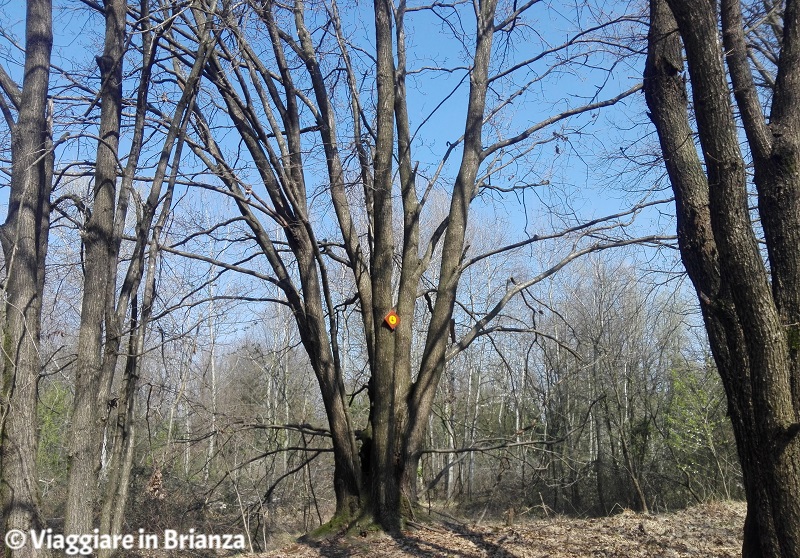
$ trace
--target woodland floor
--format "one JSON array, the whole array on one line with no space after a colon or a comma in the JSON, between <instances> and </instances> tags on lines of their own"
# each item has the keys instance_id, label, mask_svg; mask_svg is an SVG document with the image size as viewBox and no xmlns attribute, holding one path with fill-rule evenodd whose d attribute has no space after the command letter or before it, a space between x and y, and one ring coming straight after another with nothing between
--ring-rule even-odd
<instances>
[{"instance_id":1,"label":"woodland floor","mask_svg":"<svg viewBox=\"0 0 800 558\"><path fill-rule=\"evenodd\" d=\"M455 521L419 525L396 538L385 536L350 537L317 543L296 543L265 554L259 554L257 558L291 557L296 558L368 558L446 557L461 558L575 558L579 557L616 558L740 557L742 527L746 510L744 502L722 502L702 505L668 515L643 515L628 511L605 518L587 519L556 517L533 520L520 520L509 526L501 522L460 523Z\"/></svg>"}]
</instances>

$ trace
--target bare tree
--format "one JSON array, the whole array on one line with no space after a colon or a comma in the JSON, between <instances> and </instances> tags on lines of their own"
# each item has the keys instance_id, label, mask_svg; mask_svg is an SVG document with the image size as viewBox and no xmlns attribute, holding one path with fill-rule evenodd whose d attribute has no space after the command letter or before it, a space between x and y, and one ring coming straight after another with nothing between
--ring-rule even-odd
<instances>
[{"instance_id":1,"label":"bare tree","mask_svg":"<svg viewBox=\"0 0 800 558\"><path fill-rule=\"evenodd\" d=\"M0 384L0 514L3 532L13 529L27 530L44 528L40 513L36 469L37 433L37 387L41 368L40 345L41 317L50 216L50 196L52 187L53 145L47 99L50 74L50 60L53 38L51 1L33 0L27 3L24 78L20 90L4 69L0 68L0 86L5 96L0 96L0 108L11 131L12 165L8 214L0 232L5 268L2 339L3 360ZM16 556L34 556L40 553L27 547L16 551L6 550Z\"/></svg>"},{"instance_id":2,"label":"bare tree","mask_svg":"<svg viewBox=\"0 0 800 558\"><path fill-rule=\"evenodd\" d=\"M83 230L86 258L76 378L76 388L71 429L70 470L65 528L70 533L90 532L98 509L102 510L101 527L116 533L121 527L127 494L133 438L132 419L145 335L152 314L157 266L163 230L171 208L184 139L204 60L210 45L208 28L199 29L196 59L188 74L180 77L182 87L172 115L157 114L162 120L154 172L147 197L139 203L128 264L121 285L117 285L121 246L124 239L131 198L137 198L134 188L148 130L147 115L154 110L150 103L149 94L159 42L170 31L168 22L155 33L150 27L149 2L140 2L141 47L142 63L138 77L132 140L125 167L121 167L119 150L120 122L123 103L122 78L126 41L127 3L112 1L103 6L106 36L103 56L97 58L102 80L98 97L101 101L100 131L91 204ZM111 473L103 502L99 501L101 457L106 439L110 446ZM117 397L110 397L121 346L127 333L128 349L120 391ZM120 175L119 196L116 190Z\"/></svg>"},{"instance_id":3,"label":"bare tree","mask_svg":"<svg viewBox=\"0 0 800 558\"><path fill-rule=\"evenodd\" d=\"M92 204L85 223L82 237L85 248L84 283L78 346L78 352L69 457L69 476L65 528L67 533L90 533L94 520L94 505L97 495L100 464L98 450L102 442L103 428L98 424L107 405L110 382L103 373L103 335L106 322L114 308L118 258L120 243L115 237L115 218L117 198L117 178L119 174L119 147L123 92L123 57L125 53L126 3L121 0L110 0L104 3L105 31L104 51L96 60L100 70L101 84L98 97L101 108L99 132L95 165Z\"/></svg>"},{"instance_id":4,"label":"bare tree","mask_svg":"<svg viewBox=\"0 0 800 558\"><path fill-rule=\"evenodd\" d=\"M338 520L342 526L360 518L372 519L387 529L396 529L416 499L418 465L433 402L447 359L468 348L515 295L587 253L638 241L613 235L624 214L583 223L544 237L573 237L573 249L553 266L530 280L512 285L484 316L476 316L457 339L453 318L459 281L466 270L480 261L541 240L538 236L472 256L465 240L471 204L480 192L492 190L491 176L537 146L536 134L569 118L612 105L639 90L639 86L563 111L510 134L486 134L485 127L538 79L522 85L511 82L516 92L490 106L486 104L491 87L552 52L560 52L575 41L509 65L504 71L492 68L495 37L513 33L517 21L535 2L506 8L498 18L496 0L476 1L473 5L419 8L446 13L438 17L471 18L471 31L457 36L469 59L464 74L466 110L458 134L429 178L423 179L413 158L414 132L410 122L406 83L408 72L405 17L418 10L380 0L373 5L375 53L365 56L375 106L371 106L353 57L360 52L345 35L335 1L312 9L299 0L286 7L275 2L249 3L215 13L195 11L185 22L192 29L217 18L217 47L204 68L209 83L213 85L267 195L263 198L237 167L241 160L215 140L220 114L197 109L195 121L198 140L193 149L224 185L272 269L269 280L280 289L293 315L320 386L333 441ZM340 316L347 307L357 308L370 377L367 387L370 409L368 427L357 429L349 410L340 343ZM309 185L315 151L324 157L325 193L335 216L336 240L320 239ZM457 158L446 214L425 238L420 229L421 216L451 157ZM342 265L350 276L352 295L339 301L331 291L330 267ZM419 358L412 357L413 334L422 327L424 333ZM277 236L261 216L269 217L280 228ZM253 28L239 25L243 20L258 22ZM175 53L192 54L176 44ZM344 93L348 102L341 106L338 94ZM417 309L429 310L417 320ZM403 223L397 235L397 218Z\"/></svg>"},{"instance_id":5,"label":"bare tree","mask_svg":"<svg viewBox=\"0 0 800 558\"><path fill-rule=\"evenodd\" d=\"M800 557L800 436L800 182L797 171L800 165L800 3L794 0L764 4L766 14L745 21L739 0L723 0L719 6L712 3L653 0L645 81L646 99L657 131L675 197L681 255L699 299L713 355L724 384L742 466L748 505L743 548L744 557ZM765 51L776 73L765 70L763 50L749 49L745 31L760 28L761 37L774 33L775 54ZM760 221L755 222L749 206L748 161L752 161ZM688 77L683 70L684 52L688 63ZM687 90L687 79L691 85L691 104ZM731 102L731 94L735 98L737 114Z\"/></svg>"}]
</instances>

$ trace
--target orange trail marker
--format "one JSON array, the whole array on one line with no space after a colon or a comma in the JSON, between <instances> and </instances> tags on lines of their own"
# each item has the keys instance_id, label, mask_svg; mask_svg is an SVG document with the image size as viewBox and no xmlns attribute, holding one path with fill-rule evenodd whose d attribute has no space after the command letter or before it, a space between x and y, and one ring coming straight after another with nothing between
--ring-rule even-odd
<instances>
[{"instance_id":1,"label":"orange trail marker","mask_svg":"<svg viewBox=\"0 0 800 558\"><path fill-rule=\"evenodd\" d=\"M384 318L384 322L390 330L394 331L400 322L400 318L393 308Z\"/></svg>"}]
</instances>

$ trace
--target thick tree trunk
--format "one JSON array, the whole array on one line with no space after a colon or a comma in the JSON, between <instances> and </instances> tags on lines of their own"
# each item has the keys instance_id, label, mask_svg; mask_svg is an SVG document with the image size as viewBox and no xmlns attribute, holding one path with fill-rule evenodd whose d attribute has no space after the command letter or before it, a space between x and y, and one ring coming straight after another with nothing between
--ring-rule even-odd
<instances>
[{"instance_id":1,"label":"thick tree trunk","mask_svg":"<svg viewBox=\"0 0 800 558\"><path fill-rule=\"evenodd\" d=\"M375 0L374 8L377 61L377 134L374 159L374 210L375 238L371 261L371 273L373 304L371 311L376 330L369 389L370 403L370 422L372 433L372 454L370 460L371 506L375 520L389 530L400 528L400 482L401 456L398 444L402 427L406 420L406 370L399 369L395 363L395 332L383 324L384 316L393 308L393 276L394 262L393 205L392 201L393 175L395 84L395 72L392 25L393 17L389 0Z\"/></svg>"},{"instance_id":2,"label":"thick tree trunk","mask_svg":"<svg viewBox=\"0 0 800 558\"><path fill-rule=\"evenodd\" d=\"M69 448L69 468L65 522L65 533L90 533L94 525L95 506L99 489L100 457L107 407L109 379L102 376L109 369L103 366L103 339L104 325L113 308L118 245L114 238L117 178L119 174L118 151L122 102L122 63L124 53L126 6L123 0L106 0L105 7L106 36L103 56L96 58L101 74L101 116L95 168L92 211L84 235L85 250L84 285L78 344L78 354Z\"/></svg>"},{"instance_id":3,"label":"thick tree trunk","mask_svg":"<svg viewBox=\"0 0 800 558\"><path fill-rule=\"evenodd\" d=\"M25 75L22 89L15 103L19 117L12 129L12 175L7 218L0 231L6 271L4 321L2 329L2 376L0 380L0 531L42 529L43 523L39 508L38 477L36 473L37 433L37 389L42 360L39 347L43 289L48 240L53 157L51 131L48 125L47 100L52 39L52 6L50 0L32 0L27 3ZM5 556L27 557L45 555L27 546L19 550L5 549Z\"/></svg>"},{"instance_id":4,"label":"thick tree trunk","mask_svg":"<svg viewBox=\"0 0 800 558\"><path fill-rule=\"evenodd\" d=\"M462 160L453 190L442 251L437 292L419 371L415 382L411 381L411 331L420 265L417 250L416 220L418 213L409 162L405 160L409 147L404 95L404 47L402 29L398 29L398 59L400 66L396 71L392 46L392 11L387 0L376 0L374 4L377 54L378 122L374 166L374 207L375 241L372 260L373 321L376 326L374 356L370 363L372 374L370 388L372 441L371 474L371 508L376 521L389 531L399 528L416 500L416 475L428 421L445 362L449 331L461 270L469 206L475 193L477 172L482 160L482 131L493 37L496 2L492 0L479 1L474 63L471 75ZM392 261L394 253L392 209L392 178L391 165L394 147L394 119L398 122L398 144L401 150L400 165L405 220L403 254L398 300L401 322L395 331L383 325L383 318L392 306ZM402 26L402 15L396 17L398 25Z\"/></svg>"},{"instance_id":5,"label":"thick tree trunk","mask_svg":"<svg viewBox=\"0 0 800 558\"><path fill-rule=\"evenodd\" d=\"M320 384L329 388L327 394L323 396L332 437L334 454L334 490L336 497L336 517L348 521L354 519L363 508L362 479L358 448L345 402L343 384L331 389L329 384Z\"/></svg>"},{"instance_id":6,"label":"thick tree trunk","mask_svg":"<svg viewBox=\"0 0 800 558\"><path fill-rule=\"evenodd\" d=\"M699 298L714 358L725 387L748 499L748 512L744 534L743 555L747 558L800 558L800 441L798 437L800 410L793 321L797 307L798 253L796 237L800 186L797 145L800 140L800 105L797 96L798 2L787 2L783 48L778 67L784 90L776 86L769 136L747 66L741 66L743 41L738 2L725 0L722 5L723 28L731 77L756 168L756 181L770 261L771 286L756 242L748 214L746 179L718 41L716 15L711 4L652 0L648 58L645 76L645 95L658 133L676 200L681 255ZM681 73L683 67L680 37L686 50L700 140L705 158L705 169L695 147L687 113L688 95ZM788 83L795 83L794 91L787 92ZM775 197L782 199L776 208Z\"/></svg>"}]
</instances>

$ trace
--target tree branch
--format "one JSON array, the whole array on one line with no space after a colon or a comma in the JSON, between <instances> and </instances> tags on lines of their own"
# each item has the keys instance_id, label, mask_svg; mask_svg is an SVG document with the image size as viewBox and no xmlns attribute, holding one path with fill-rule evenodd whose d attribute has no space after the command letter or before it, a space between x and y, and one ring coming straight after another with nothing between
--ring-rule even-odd
<instances>
[{"instance_id":1,"label":"tree branch","mask_svg":"<svg viewBox=\"0 0 800 558\"><path fill-rule=\"evenodd\" d=\"M555 265L539 274L533 278L517 285L513 288L508 290L505 294L487 314L475 324L464 337L447 352L447 359L450 359L467 348L474 340L490 321L494 319L512 298L522 291L537 283L551 276L571 262L578 258L587 254L617 247L660 241L671 238L655 235L606 243L596 243L579 250L575 250L565 257Z\"/></svg>"},{"instance_id":2,"label":"tree branch","mask_svg":"<svg viewBox=\"0 0 800 558\"><path fill-rule=\"evenodd\" d=\"M542 121L530 127L516 136L498 142L483 150L481 154L481 159L484 159L498 150L523 141L536 132L555 123L575 115L613 105L625 98L642 89L642 84L640 83L612 98L595 103L593 103L565 111Z\"/></svg>"}]
</instances>

